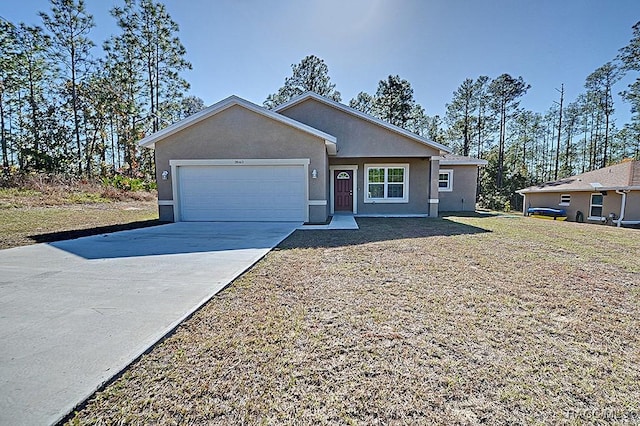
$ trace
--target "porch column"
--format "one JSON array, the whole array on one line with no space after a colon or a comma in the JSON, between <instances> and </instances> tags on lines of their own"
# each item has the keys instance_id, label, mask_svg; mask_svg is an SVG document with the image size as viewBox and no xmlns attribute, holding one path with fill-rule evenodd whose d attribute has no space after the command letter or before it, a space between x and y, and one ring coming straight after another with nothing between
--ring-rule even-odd
<instances>
[{"instance_id":1,"label":"porch column","mask_svg":"<svg viewBox=\"0 0 640 426\"><path fill-rule=\"evenodd\" d=\"M438 210L439 200L439 183L439 161L440 157L435 156L430 158L430 172L429 174L430 178L428 206L429 206L428 213L430 217L437 217L439 209Z\"/></svg>"}]
</instances>

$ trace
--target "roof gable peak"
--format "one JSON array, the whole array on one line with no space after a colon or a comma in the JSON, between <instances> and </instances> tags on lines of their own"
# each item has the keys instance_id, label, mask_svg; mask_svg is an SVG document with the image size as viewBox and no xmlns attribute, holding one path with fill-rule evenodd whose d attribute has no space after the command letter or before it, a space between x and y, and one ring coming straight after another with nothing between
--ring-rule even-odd
<instances>
[{"instance_id":1,"label":"roof gable peak","mask_svg":"<svg viewBox=\"0 0 640 426\"><path fill-rule=\"evenodd\" d=\"M344 104L320 95L314 92L306 92L274 108L274 111L280 113L285 110L305 101L312 99L319 102L349 114L355 116L402 135L422 144L441 151L443 153L451 153L451 149L445 145L432 141L400 127L387 122L371 115L364 113Z\"/></svg>"},{"instance_id":2,"label":"roof gable peak","mask_svg":"<svg viewBox=\"0 0 640 426\"><path fill-rule=\"evenodd\" d=\"M155 147L155 143L190 126L215 115L233 106L240 106L248 110L298 129L324 140L329 154L335 154L336 148L336 138L329 134L270 110L246 100L236 95L232 95L192 115L142 139L137 143L141 146L152 149Z\"/></svg>"}]
</instances>

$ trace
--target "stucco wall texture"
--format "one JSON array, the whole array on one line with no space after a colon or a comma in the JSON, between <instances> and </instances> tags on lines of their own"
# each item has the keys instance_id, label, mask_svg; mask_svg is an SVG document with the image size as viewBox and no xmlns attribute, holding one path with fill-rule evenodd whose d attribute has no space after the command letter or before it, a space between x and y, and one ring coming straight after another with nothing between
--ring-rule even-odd
<instances>
[{"instance_id":1,"label":"stucco wall texture","mask_svg":"<svg viewBox=\"0 0 640 426\"><path fill-rule=\"evenodd\" d=\"M439 192L439 212L456 211L475 211L478 170L477 166L473 165L467 166L459 166L441 165L439 170L452 170L453 191L445 191Z\"/></svg>"},{"instance_id":2,"label":"stucco wall texture","mask_svg":"<svg viewBox=\"0 0 640 426\"><path fill-rule=\"evenodd\" d=\"M567 213L567 220L575 221L577 212L582 212L585 222L589 222L588 218L590 210L591 197L592 191L578 192L556 193L547 192L533 193L526 194L525 205L525 209L531 207L547 207L560 209L564 209ZM619 217L621 209L622 196L614 191L608 190L603 197L603 202L602 215L605 217L612 213ZM640 220L640 191L631 191L627 196L624 220L632 220L636 221ZM562 194L570 194L571 197L569 205L561 205L560 198Z\"/></svg>"},{"instance_id":3,"label":"stucco wall texture","mask_svg":"<svg viewBox=\"0 0 640 426\"><path fill-rule=\"evenodd\" d=\"M427 157L440 155L438 150L389 130L381 126L312 99L308 99L279 112L293 119L330 134L336 137L338 141L336 158L377 157Z\"/></svg>"},{"instance_id":4,"label":"stucco wall texture","mask_svg":"<svg viewBox=\"0 0 640 426\"><path fill-rule=\"evenodd\" d=\"M353 165L358 166L356 179L357 193L357 209L357 215L429 215L430 182L428 178L431 165L428 159L421 158L401 159L389 157L384 158L330 158L330 166ZM365 175L367 166L375 164L383 164L387 165L400 164L409 164L409 183L408 202L396 203L364 203L365 193L367 192Z\"/></svg>"},{"instance_id":5,"label":"stucco wall texture","mask_svg":"<svg viewBox=\"0 0 640 426\"><path fill-rule=\"evenodd\" d=\"M309 200L328 200L327 188L325 184L328 167L324 140L236 105L229 108L207 119L186 128L156 143L155 150L159 202L173 199L172 179L162 180L162 172L171 170L169 160L202 159L272 159L291 158L310 159L309 170L317 169L318 179L309 179ZM310 210L310 220L318 220L317 215L327 215L326 207L313 206ZM170 206L159 211L166 220L173 220L172 216L168 219Z\"/></svg>"}]
</instances>

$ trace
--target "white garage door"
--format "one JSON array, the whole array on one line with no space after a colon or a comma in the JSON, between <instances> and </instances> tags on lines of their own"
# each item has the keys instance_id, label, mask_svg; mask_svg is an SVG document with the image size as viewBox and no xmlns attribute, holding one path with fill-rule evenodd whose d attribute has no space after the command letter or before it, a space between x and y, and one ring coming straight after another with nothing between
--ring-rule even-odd
<instances>
[{"instance_id":1,"label":"white garage door","mask_svg":"<svg viewBox=\"0 0 640 426\"><path fill-rule=\"evenodd\" d=\"M214 166L182 166L178 168L180 215L181 221L304 221L306 216L305 168L301 165L216 165Z\"/></svg>"}]
</instances>

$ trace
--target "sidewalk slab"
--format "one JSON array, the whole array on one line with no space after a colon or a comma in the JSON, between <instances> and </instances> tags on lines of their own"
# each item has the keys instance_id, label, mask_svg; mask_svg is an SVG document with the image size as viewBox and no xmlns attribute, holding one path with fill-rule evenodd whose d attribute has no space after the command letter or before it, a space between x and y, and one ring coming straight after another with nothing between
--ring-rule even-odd
<instances>
[{"instance_id":1,"label":"sidewalk slab","mask_svg":"<svg viewBox=\"0 0 640 426\"><path fill-rule=\"evenodd\" d=\"M355 219L353 215L349 214L334 214L330 223L323 225L303 225L298 228L300 230L358 230L359 228Z\"/></svg>"}]
</instances>

